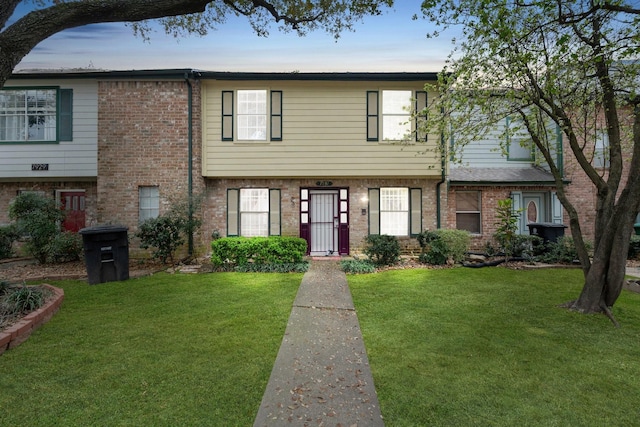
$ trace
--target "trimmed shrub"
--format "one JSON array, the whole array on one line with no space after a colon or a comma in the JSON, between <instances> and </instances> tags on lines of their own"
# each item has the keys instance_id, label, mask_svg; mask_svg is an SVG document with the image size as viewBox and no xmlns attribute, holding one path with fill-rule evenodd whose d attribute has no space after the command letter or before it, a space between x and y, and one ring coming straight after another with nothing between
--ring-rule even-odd
<instances>
[{"instance_id":1,"label":"trimmed shrub","mask_svg":"<svg viewBox=\"0 0 640 427\"><path fill-rule=\"evenodd\" d=\"M418 241L422 249L422 252L419 257L419 262L435 265L443 265L450 259L454 262L460 262L464 260L470 241L470 235L467 231L451 229L440 229L431 231L425 231L417 236Z\"/></svg>"},{"instance_id":2,"label":"trimmed shrub","mask_svg":"<svg viewBox=\"0 0 640 427\"><path fill-rule=\"evenodd\" d=\"M380 266L395 264L399 259L400 255L400 246L398 240L395 236L383 235L370 235L365 239L366 245L363 251L374 264Z\"/></svg>"},{"instance_id":3,"label":"trimmed shrub","mask_svg":"<svg viewBox=\"0 0 640 427\"><path fill-rule=\"evenodd\" d=\"M181 216L165 215L143 221L135 235L141 242L140 246L144 249L155 248L152 252L152 257L159 260L165 265L169 258L172 265L175 264L174 257L175 252L185 241L183 235L186 231L187 224Z\"/></svg>"},{"instance_id":4,"label":"trimmed shrub","mask_svg":"<svg viewBox=\"0 0 640 427\"><path fill-rule=\"evenodd\" d=\"M341 270L348 274L356 274L371 273L375 272L375 265L371 261L367 260L342 260L340 263Z\"/></svg>"},{"instance_id":5,"label":"trimmed shrub","mask_svg":"<svg viewBox=\"0 0 640 427\"><path fill-rule=\"evenodd\" d=\"M0 226L0 259L10 258L13 254L13 244L20 236L20 235L16 226L12 224L13 225Z\"/></svg>"},{"instance_id":6,"label":"trimmed shrub","mask_svg":"<svg viewBox=\"0 0 640 427\"><path fill-rule=\"evenodd\" d=\"M558 237L557 242L548 242L545 246L545 252L535 257L537 261L548 263L565 263L570 264L579 258L578 257L573 238L569 236ZM587 245L587 249L590 250L590 245Z\"/></svg>"},{"instance_id":7,"label":"trimmed shrub","mask_svg":"<svg viewBox=\"0 0 640 427\"><path fill-rule=\"evenodd\" d=\"M46 263L49 257L50 245L53 240L60 232L59 224L64 218L64 214L55 204L55 200L33 193L24 193L16 197L10 206L9 213L10 218L16 221L16 225L19 233L28 236L25 246L27 253L34 257L41 263Z\"/></svg>"},{"instance_id":8,"label":"trimmed shrub","mask_svg":"<svg viewBox=\"0 0 640 427\"><path fill-rule=\"evenodd\" d=\"M228 237L215 240L211 243L212 251L211 260L214 266L228 268L243 267L249 264L258 265L291 264L298 264L302 262L307 248L307 243L303 238L282 236L273 236L269 237Z\"/></svg>"},{"instance_id":9,"label":"trimmed shrub","mask_svg":"<svg viewBox=\"0 0 640 427\"><path fill-rule=\"evenodd\" d=\"M50 243L48 247L48 251L47 262L54 263L59 263L79 260L83 252L83 244L81 236L76 233L66 231L56 235Z\"/></svg>"},{"instance_id":10,"label":"trimmed shrub","mask_svg":"<svg viewBox=\"0 0 640 427\"><path fill-rule=\"evenodd\" d=\"M513 257L531 259L540 254L544 249L544 241L541 237L533 235L514 235L511 241L511 250L510 252Z\"/></svg>"}]
</instances>

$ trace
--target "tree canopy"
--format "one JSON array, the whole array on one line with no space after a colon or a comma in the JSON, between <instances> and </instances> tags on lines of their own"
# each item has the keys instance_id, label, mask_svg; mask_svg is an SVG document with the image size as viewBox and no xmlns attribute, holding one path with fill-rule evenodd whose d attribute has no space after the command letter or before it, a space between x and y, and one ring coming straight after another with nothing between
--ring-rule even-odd
<instances>
[{"instance_id":1,"label":"tree canopy","mask_svg":"<svg viewBox=\"0 0 640 427\"><path fill-rule=\"evenodd\" d=\"M439 25L439 29L449 26L461 26L463 37L448 60L446 70L441 76L439 107L446 113L436 126L446 135L455 134L457 149L491 129L500 118L515 117L530 136L531 143L554 176L558 196L569 216L571 233L574 238L585 277L585 285L579 298L569 303L569 307L583 312L610 311L622 288L624 278L626 254L635 216L640 208L640 59L640 10L635 2L620 0L456 0L428 0L421 3L424 16ZM567 183L563 181L562 164L558 163L556 130L561 131L565 144L565 156L572 156L592 183L596 194L596 217L593 255L588 252L582 233L583 218L567 195ZM601 133L608 137L607 168L596 167L593 145Z\"/></svg>"},{"instance_id":2,"label":"tree canopy","mask_svg":"<svg viewBox=\"0 0 640 427\"><path fill-rule=\"evenodd\" d=\"M268 35L271 24L275 22L281 31L293 31L304 36L308 31L323 30L337 38L342 32L352 30L354 24L369 15L379 15L384 8L393 6L393 0L171 0L4 0L0 12L0 87L2 87L17 65L34 47L47 38L63 30L95 23L118 22L132 22L133 30L144 37L148 36L151 26L149 20L158 20L166 32L178 36L189 34L204 35L210 30L224 23L228 16L245 16L257 35L264 36ZM20 4L30 4L33 10L10 24L10 20Z\"/></svg>"}]
</instances>

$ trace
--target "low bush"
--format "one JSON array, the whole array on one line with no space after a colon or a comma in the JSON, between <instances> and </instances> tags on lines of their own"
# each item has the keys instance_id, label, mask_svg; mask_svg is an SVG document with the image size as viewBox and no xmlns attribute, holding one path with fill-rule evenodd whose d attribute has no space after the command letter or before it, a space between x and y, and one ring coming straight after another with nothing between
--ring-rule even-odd
<instances>
[{"instance_id":1,"label":"low bush","mask_svg":"<svg viewBox=\"0 0 640 427\"><path fill-rule=\"evenodd\" d=\"M57 207L54 200L34 193L23 193L15 198L9 209L9 215L10 219L15 220L18 231L21 235L28 236L25 245L26 252L35 258L41 263L46 263L49 257L50 247L51 243L60 232L60 228L59 224L64 218L64 212Z\"/></svg>"},{"instance_id":2,"label":"low bush","mask_svg":"<svg viewBox=\"0 0 640 427\"><path fill-rule=\"evenodd\" d=\"M13 314L24 314L36 310L42 306L45 300L45 296L41 287L21 286L8 294L6 298L6 307L12 310Z\"/></svg>"},{"instance_id":3,"label":"low bush","mask_svg":"<svg viewBox=\"0 0 640 427\"><path fill-rule=\"evenodd\" d=\"M578 257L573 239L569 236L558 237L557 242L547 242L544 246L544 252L535 257L536 261L548 263L563 263L570 264L579 258ZM590 250L590 245L587 243L587 249Z\"/></svg>"},{"instance_id":4,"label":"low bush","mask_svg":"<svg viewBox=\"0 0 640 427\"><path fill-rule=\"evenodd\" d=\"M174 255L175 251L185 242L183 235L186 228L186 223L182 217L169 215L165 215L147 220L141 224L135 236L139 238L141 242L140 246L144 249L153 248L152 257L159 260L166 265L168 258L172 264L175 264Z\"/></svg>"},{"instance_id":5,"label":"low bush","mask_svg":"<svg viewBox=\"0 0 640 427\"><path fill-rule=\"evenodd\" d=\"M243 267L249 264L260 265L291 264L298 264L302 262L307 248L307 243L303 238L282 236L273 236L269 237L228 237L215 240L211 243L212 251L211 260L214 266L228 268Z\"/></svg>"},{"instance_id":6,"label":"low bush","mask_svg":"<svg viewBox=\"0 0 640 427\"><path fill-rule=\"evenodd\" d=\"M395 236L383 235L369 235L365 240L366 245L363 251L374 264L382 266L395 264L399 260L400 254L400 246L398 240Z\"/></svg>"},{"instance_id":7,"label":"low bush","mask_svg":"<svg viewBox=\"0 0 640 427\"><path fill-rule=\"evenodd\" d=\"M463 230L447 229L440 229L431 231L424 231L417 236L418 241L422 249L419 259L420 262L435 265L443 265L450 259L454 262L460 262L464 260L470 241L470 236L468 232Z\"/></svg>"},{"instance_id":8,"label":"low bush","mask_svg":"<svg viewBox=\"0 0 640 427\"><path fill-rule=\"evenodd\" d=\"M81 236L76 233L66 231L56 235L48 246L47 262L54 263L59 263L79 260L83 252L83 245Z\"/></svg>"},{"instance_id":9,"label":"low bush","mask_svg":"<svg viewBox=\"0 0 640 427\"><path fill-rule=\"evenodd\" d=\"M533 235L515 235L511 241L511 248L510 252L512 256L517 258L532 259L536 256L541 254L544 250L544 241L541 237Z\"/></svg>"},{"instance_id":10,"label":"low bush","mask_svg":"<svg viewBox=\"0 0 640 427\"><path fill-rule=\"evenodd\" d=\"M13 244L20 236L20 235L16 226L12 224L13 225L0 226L0 259L10 258L13 254Z\"/></svg>"},{"instance_id":11,"label":"low bush","mask_svg":"<svg viewBox=\"0 0 640 427\"><path fill-rule=\"evenodd\" d=\"M356 274L371 273L375 272L375 265L371 261L367 260L342 260L340 263L341 270L348 274Z\"/></svg>"},{"instance_id":12,"label":"low bush","mask_svg":"<svg viewBox=\"0 0 640 427\"><path fill-rule=\"evenodd\" d=\"M632 235L631 238L628 251L628 259L636 259L640 257L640 236L638 235Z\"/></svg>"},{"instance_id":13,"label":"low bush","mask_svg":"<svg viewBox=\"0 0 640 427\"><path fill-rule=\"evenodd\" d=\"M238 272L280 273L290 273L294 272L299 273L303 273L307 271L309 267L309 262L304 261L297 263L284 263L258 264L250 263L240 266L233 267L233 271Z\"/></svg>"}]
</instances>

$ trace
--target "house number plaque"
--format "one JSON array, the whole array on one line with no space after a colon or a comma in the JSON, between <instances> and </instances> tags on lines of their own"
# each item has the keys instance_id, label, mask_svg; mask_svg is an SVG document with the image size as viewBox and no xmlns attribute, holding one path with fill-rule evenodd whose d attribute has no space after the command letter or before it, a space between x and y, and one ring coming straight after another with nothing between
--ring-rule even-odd
<instances>
[{"instance_id":1,"label":"house number plaque","mask_svg":"<svg viewBox=\"0 0 640 427\"><path fill-rule=\"evenodd\" d=\"M332 181L317 181L316 184L317 186L322 187L326 187L331 186L333 185Z\"/></svg>"},{"instance_id":2,"label":"house number plaque","mask_svg":"<svg viewBox=\"0 0 640 427\"><path fill-rule=\"evenodd\" d=\"M31 170L34 171L48 171L49 169L49 164L32 164L31 166Z\"/></svg>"}]
</instances>

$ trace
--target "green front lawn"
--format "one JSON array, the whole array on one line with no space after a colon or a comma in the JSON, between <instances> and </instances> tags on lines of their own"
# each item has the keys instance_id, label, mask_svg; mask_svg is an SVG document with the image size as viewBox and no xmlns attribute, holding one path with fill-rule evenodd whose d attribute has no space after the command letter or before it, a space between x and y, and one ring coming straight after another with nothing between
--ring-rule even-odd
<instances>
[{"instance_id":1,"label":"green front lawn","mask_svg":"<svg viewBox=\"0 0 640 427\"><path fill-rule=\"evenodd\" d=\"M582 285L580 270L513 271L502 268L467 269L459 268L444 270L403 270L348 277L364 337L386 426L627 426L640 424L640 295L624 291L613 310L622 327L616 330L606 316L577 314L556 306L577 297Z\"/></svg>"},{"instance_id":2,"label":"green front lawn","mask_svg":"<svg viewBox=\"0 0 640 427\"><path fill-rule=\"evenodd\" d=\"M253 423L282 339L295 294L302 278L302 274L255 274L218 273L202 275L158 274L151 277L89 286L80 280L52 283L65 289L65 300L60 311L24 343L0 356L0 426L199 426L247 426Z\"/></svg>"}]
</instances>

